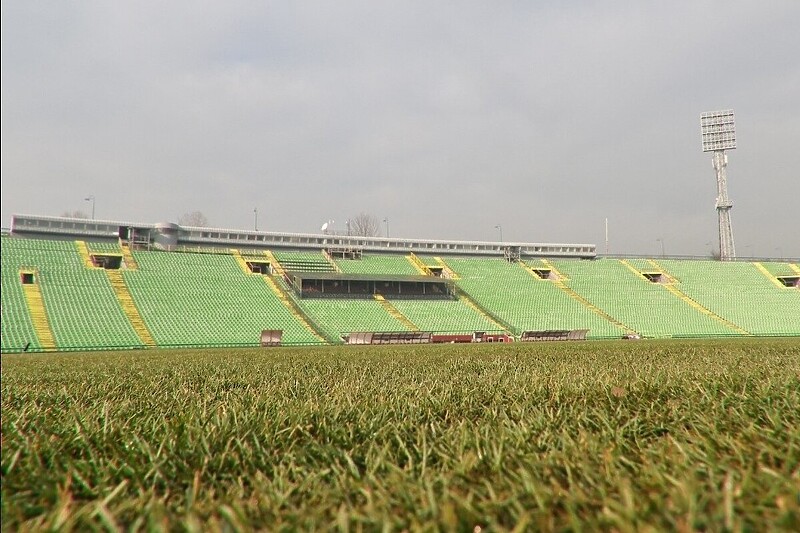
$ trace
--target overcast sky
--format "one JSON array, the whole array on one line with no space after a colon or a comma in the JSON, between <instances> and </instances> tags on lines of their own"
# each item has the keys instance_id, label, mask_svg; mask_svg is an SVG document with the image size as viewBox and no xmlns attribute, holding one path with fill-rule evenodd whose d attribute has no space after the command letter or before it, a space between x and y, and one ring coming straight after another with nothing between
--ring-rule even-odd
<instances>
[{"instance_id":1,"label":"overcast sky","mask_svg":"<svg viewBox=\"0 0 800 533\"><path fill-rule=\"evenodd\" d=\"M604 250L604 218L609 220L611 253L660 254L660 238L667 254L708 254L717 239L715 179L710 156L700 150L699 113L730 108L736 111L738 149L729 152L728 180L738 255L800 256L800 1L610 1L374 2L154 1L2 1L2 226L8 226L13 213L56 215L75 210L92 211L86 196L96 196L96 218L147 222L174 221L188 211L201 210L215 227L252 229L257 207L259 230L318 232L323 221L335 219L334 230L344 232L346 219L364 211L388 221L391 236L498 241L500 223L505 241L595 243Z\"/></svg>"}]
</instances>

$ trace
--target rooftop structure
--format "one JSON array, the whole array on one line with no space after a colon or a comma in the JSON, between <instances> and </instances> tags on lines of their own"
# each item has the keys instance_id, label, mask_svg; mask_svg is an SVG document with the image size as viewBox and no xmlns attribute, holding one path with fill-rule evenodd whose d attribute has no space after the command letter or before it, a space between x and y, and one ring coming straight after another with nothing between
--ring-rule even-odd
<instances>
[{"instance_id":1,"label":"rooftop structure","mask_svg":"<svg viewBox=\"0 0 800 533\"><path fill-rule=\"evenodd\" d=\"M210 248L266 249L277 250L315 250L396 253L426 253L430 254L514 257L596 258L596 245L572 243L538 243L413 239L298 233L272 232L200 227L185 227L172 223L146 223L106 220L94 220L34 215L13 215L10 233L31 238L121 241L144 248L170 250L188 250L205 247Z\"/></svg>"}]
</instances>

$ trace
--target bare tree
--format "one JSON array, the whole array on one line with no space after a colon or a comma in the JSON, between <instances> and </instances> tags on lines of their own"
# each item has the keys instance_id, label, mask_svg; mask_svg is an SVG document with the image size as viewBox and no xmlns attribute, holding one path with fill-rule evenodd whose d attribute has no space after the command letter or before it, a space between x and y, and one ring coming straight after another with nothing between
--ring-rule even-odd
<instances>
[{"instance_id":1,"label":"bare tree","mask_svg":"<svg viewBox=\"0 0 800 533\"><path fill-rule=\"evenodd\" d=\"M362 212L355 217L354 217L349 220L349 228L350 234L358 236L372 237L379 236L380 230L380 223L378 219L375 215Z\"/></svg>"},{"instance_id":2,"label":"bare tree","mask_svg":"<svg viewBox=\"0 0 800 533\"><path fill-rule=\"evenodd\" d=\"M181 216L178 221L178 224L182 226L199 227L204 227L208 226L208 220L206 216L200 211L195 211L186 213Z\"/></svg>"},{"instance_id":3,"label":"bare tree","mask_svg":"<svg viewBox=\"0 0 800 533\"><path fill-rule=\"evenodd\" d=\"M64 217L84 219L88 219L89 215L80 210L76 210L74 211L65 211L61 213L61 216Z\"/></svg>"}]
</instances>

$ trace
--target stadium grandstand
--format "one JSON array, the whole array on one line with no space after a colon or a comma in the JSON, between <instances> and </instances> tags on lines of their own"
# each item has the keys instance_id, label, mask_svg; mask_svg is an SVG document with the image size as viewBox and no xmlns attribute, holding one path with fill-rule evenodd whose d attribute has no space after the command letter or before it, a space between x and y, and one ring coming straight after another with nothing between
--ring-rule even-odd
<instances>
[{"instance_id":1,"label":"stadium grandstand","mask_svg":"<svg viewBox=\"0 0 800 533\"><path fill-rule=\"evenodd\" d=\"M797 260L723 261L700 259L597 257L595 245L426 240L248 231L38 216L15 215L9 232L2 234L2 353L191 346L256 346L267 338L269 345L337 344L363 338L398 339L403 342L452 342L525 340L763 336L800 336L800 268Z\"/></svg>"}]
</instances>

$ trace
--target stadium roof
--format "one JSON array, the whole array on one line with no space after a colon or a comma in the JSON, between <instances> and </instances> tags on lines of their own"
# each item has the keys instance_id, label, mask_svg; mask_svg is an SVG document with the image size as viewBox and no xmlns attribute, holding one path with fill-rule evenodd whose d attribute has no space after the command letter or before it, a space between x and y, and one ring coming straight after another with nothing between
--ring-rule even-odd
<instances>
[{"instance_id":1,"label":"stadium roof","mask_svg":"<svg viewBox=\"0 0 800 533\"><path fill-rule=\"evenodd\" d=\"M127 239L134 243L167 250L194 249L201 247L268 249L309 250L352 248L367 252L392 253L418 253L447 255L501 256L510 251L522 257L596 258L596 248L595 244L506 242L416 239L359 236L332 234L310 234L199 227L186 227L171 223L146 223L32 215L13 215L11 233L28 237L107 240Z\"/></svg>"},{"instance_id":2,"label":"stadium roof","mask_svg":"<svg viewBox=\"0 0 800 533\"><path fill-rule=\"evenodd\" d=\"M446 278L418 275L371 274L355 274L332 272L304 272L288 271L289 276L302 280L322 280L345 281L365 281L388 282L403 282L436 283L440 284L450 282Z\"/></svg>"}]
</instances>

